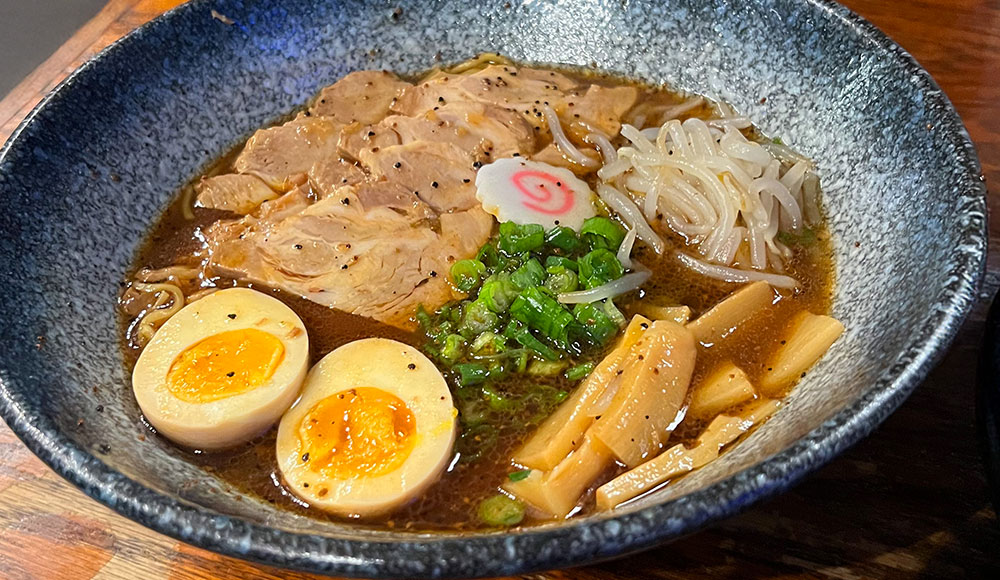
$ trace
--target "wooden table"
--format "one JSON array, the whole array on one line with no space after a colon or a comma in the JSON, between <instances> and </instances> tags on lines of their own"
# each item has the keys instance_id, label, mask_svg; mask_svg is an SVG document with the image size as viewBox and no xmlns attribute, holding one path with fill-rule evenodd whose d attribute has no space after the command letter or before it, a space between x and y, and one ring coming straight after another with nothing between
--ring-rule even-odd
<instances>
[{"instance_id":1,"label":"wooden table","mask_svg":"<svg viewBox=\"0 0 1000 580\"><path fill-rule=\"evenodd\" d=\"M873 435L789 493L701 533L633 557L590 567L532 577L537 578L860 578L1000 577L1000 527L989 500L974 430L974 370L988 300L998 288L1000 227L995 196L991 196L991 261L980 301L945 360L903 407ZM258 566L193 548L139 526L83 495L44 466L0 422L0 579L236 580L281 578L301 580L314 577ZM984 0L914 0L904 3L852 0L846 3L903 45L931 72L955 104L977 144L988 183L1000 183L1000 4ZM38 100L85 59L135 27L179 3L175 0L112 0L106 7L0 103L0 143Z\"/></svg>"}]
</instances>

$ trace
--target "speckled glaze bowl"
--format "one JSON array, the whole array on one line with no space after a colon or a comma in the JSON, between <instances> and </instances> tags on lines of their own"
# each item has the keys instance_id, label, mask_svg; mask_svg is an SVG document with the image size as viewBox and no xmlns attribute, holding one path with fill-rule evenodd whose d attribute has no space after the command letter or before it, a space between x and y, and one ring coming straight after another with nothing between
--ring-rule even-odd
<instances>
[{"instance_id":1,"label":"speckled glaze bowl","mask_svg":"<svg viewBox=\"0 0 1000 580\"><path fill-rule=\"evenodd\" d=\"M437 577L488 576L581 564L638 550L698 529L792 485L870 432L908 396L947 347L972 302L986 254L985 189L971 141L951 105L928 75L899 47L847 9L821 0L671 1L430 1L419 4L299 0L194 0L131 34L77 71L34 111L7 144L0 158L0 288L0 412L9 425L43 461L98 501L160 532L211 550L280 566L360 577ZM178 187L255 129L308 100L317 90L351 70L374 67L413 72L484 51L497 51L519 60L579 64L699 92L728 101L765 129L816 160L822 177L837 261L836 315L849 329L774 418L741 445L693 476L620 512L505 533L423 535L368 530L305 519L240 494L190 464L169 443L145 434L119 351L114 304L118 284L144 233Z\"/></svg>"}]
</instances>

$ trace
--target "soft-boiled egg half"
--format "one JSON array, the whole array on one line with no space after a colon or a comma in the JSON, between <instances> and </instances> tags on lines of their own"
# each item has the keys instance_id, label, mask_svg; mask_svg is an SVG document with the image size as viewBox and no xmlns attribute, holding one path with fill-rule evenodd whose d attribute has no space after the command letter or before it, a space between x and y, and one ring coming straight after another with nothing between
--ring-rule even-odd
<instances>
[{"instance_id":1,"label":"soft-boiled egg half","mask_svg":"<svg viewBox=\"0 0 1000 580\"><path fill-rule=\"evenodd\" d=\"M140 356L133 371L133 391L144 416L159 433L181 445L202 450L222 449L247 441L273 425L295 400L308 370L309 346L306 330L298 316L282 302L268 295L246 288L231 288L218 291L182 308L158 330Z\"/></svg>"},{"instance_id":2,"label":"soft-boiled egg half","mask_svg":"<svg viewBox=\"0 0 1000 580\"><path fill-rule=\"evenodd\" d=\"M389 339L371 338L348 343L328 354L312 368L305 381L300 398L282 418L278 430L276 451L278 464L287 485L298 497L313 506L338 515L360 517L386 513L421 493L437 480L451 458L456 429L456 411L445 379L429 359L411 346Z\"/></svg>"}]
</instances>

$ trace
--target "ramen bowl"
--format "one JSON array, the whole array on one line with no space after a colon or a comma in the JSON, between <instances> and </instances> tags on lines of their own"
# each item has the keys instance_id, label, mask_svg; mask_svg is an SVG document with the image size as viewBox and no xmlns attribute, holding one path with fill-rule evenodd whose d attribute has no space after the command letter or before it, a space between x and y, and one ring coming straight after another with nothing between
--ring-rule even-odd
<instances>
[{"instance_id":1,"label":"ramen bowl","mask_svg":"<svg viewBox=\"0 0 1000 580\"><path fill-rule=\"evenodd\" d=\"M633 552L699 529L786 489L868 434L905 400L947 348L971 305L984 263L986 243L985 192L975 151L955 111L928 74L902 49L844 7L818 0L570 2L431 2L394 5L345 1L279 0L256 2L195 0L138 29L71 74L21 125L0 155L0 250L4 299L0 303L0 410L5 421L42 460L90 496L154 530L209 550L273 565L355 577L445 577L492 576L581 564ZM848 330L793 392L784 408L739 446L691 476L614 512L503 532L409 533L310 519L241 493L189 462L184 453L147 431L130 391L115 307L118 286L148 228L182 185L258 127L280 117L350 70L383 68L405 73L464 59L489 50L523 62L576 65L696 92L731 103L761 128L815 160L821 177L837 269L833 313Z\"/></svg>"}]
</instances>

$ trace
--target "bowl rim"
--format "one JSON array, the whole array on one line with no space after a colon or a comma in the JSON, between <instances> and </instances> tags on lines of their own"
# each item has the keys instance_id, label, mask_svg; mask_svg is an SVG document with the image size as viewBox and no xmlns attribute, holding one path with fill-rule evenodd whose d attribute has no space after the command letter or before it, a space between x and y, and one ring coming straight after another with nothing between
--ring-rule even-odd
<instances>
[{"instance_id":1,"label":"bowl rim","mask_svg":"<svg viewBox=\"0 0 1000 580\"><path fill-rule=\"evenodd\" d=\"M985 268L987 243L986 188L973 142L952 103L925 69L905 50L867 20L832 0L801 0L816 10L825 12L901 65L930 104L940 109L942 131L954 148L954 158L966 176L974 177L961 195L977 204L965 212L984 216L971 222L960 242L967 251L958 254L948 274L956 282L944 288L932 306L932 313L890 367L878 377L870 390L787 448L706 487L676 499L619 514L597 515L565 523L498 532L434 534L348 539L275 528L203 508L166 496L123 475L56 430L45 431L36 426L12 393L12 386L0 368L0 415L24 444L54 471L94 499L130 519L169 537L226 555L270 565L323 573L367 578L452 577L487 577L581 565L632 553L696 531L789 488L868 435L903 402L943 356L977 299L976 294ZM0 151L0 166L42 109L109 55L137 42L154 27L164 26L190 12L209 10L211 0L192 0L150 20L94 55L48 93L19 124ZM556 542L561 549L537 558L531 544Z\"/></svg>"}]
</instances>

